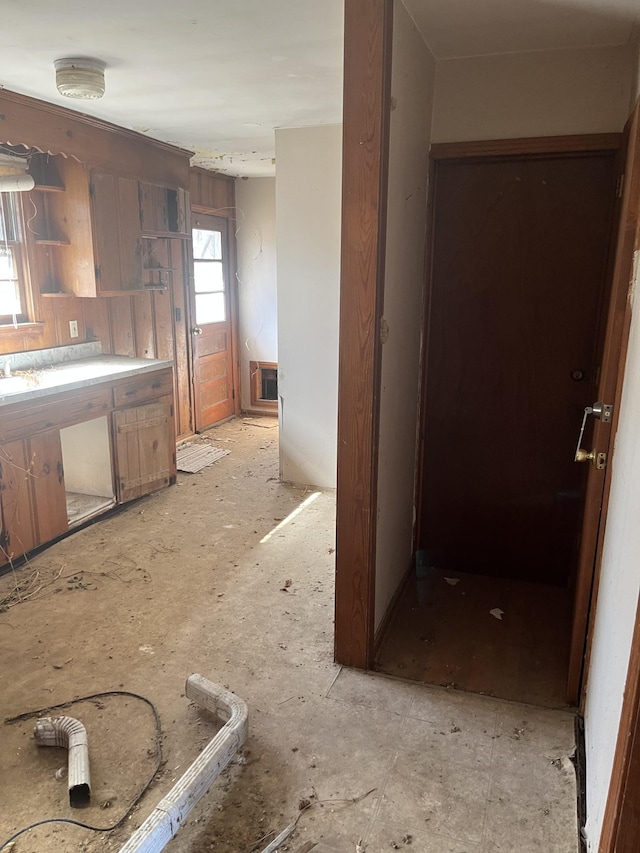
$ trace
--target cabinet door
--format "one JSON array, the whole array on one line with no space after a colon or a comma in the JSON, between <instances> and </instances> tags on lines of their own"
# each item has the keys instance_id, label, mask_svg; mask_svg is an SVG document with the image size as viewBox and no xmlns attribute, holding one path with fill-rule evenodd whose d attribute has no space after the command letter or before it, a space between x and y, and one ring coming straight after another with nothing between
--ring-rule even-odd
<instances>
[{"instance_id":1,"label":"cabinet door","mask_svg":"<svg viewBox=\"0 0 640 853\"><path fill-rule=\"evenodd\" d=\"M142 243L139 206L138 185L135 180L93 171L91 175L91 202L96 281L100 293L114 293L142 289L143 285L142 266Z\"/></svg>"},{"instance_id":2,"label":"cabinet door","mask_svg":"<svg viewBox=\"0 0 640 853\"><path fill-rule=\"evenodd\" d=\"M61 441L58 429L28 438L27 444L30 467L37 535L37 544L43 544L57 537L68 530L68 524Z\"/></svg>"},{"instance_id":3,"label":"cabinet door","mask_svg":"<svg viewBox=\"0 0 640 853\"><path fill-rule=\"evenodd\" d=\"M114 412L114 433L116 453L118 502L123 503L157 490L167 485L175 475L175 445L173 421L173 406L169 399Z\"/></svg>"},{"instance_id":4,"label":"cabinet door","mask_svg":"<svg viewBox=\"0 0 640 853\"><path fill-rule=\"evenodd\" d=\"M33 514L31 484L31 471L25 441L15 441L0 446L0 566L33 549L37 545Z\"/></svg>"},{"instance_id":5,"label":"cabinet door","mask_svg":"<svg viewBox=\"0 0 640 853\"><path fill-rule=\"evenodd\" d=\"M158 236L187 236L189 232L189 193L182 188L174 189L141 182L139 191L140 199L140 220L142 232L149 235Z\"/></svg>"}]
</instances>

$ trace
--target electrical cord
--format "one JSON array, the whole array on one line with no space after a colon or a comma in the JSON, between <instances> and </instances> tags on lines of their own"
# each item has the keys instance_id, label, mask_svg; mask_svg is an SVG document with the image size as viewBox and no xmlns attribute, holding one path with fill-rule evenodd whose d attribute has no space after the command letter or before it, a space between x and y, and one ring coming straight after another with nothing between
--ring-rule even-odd
<instances>
[{"instance_id":1,"label":"electrical cord","mask_svg":"<svg viewBox=\"0 0 640 853\"><path fill-rule=\"evenodd\" d=\"M0 852L23 834L39 826L52 823L64 823L97 832L110 832L118 828L128 817L150 787L163 763L162 748L162 732L159 714L155 705L147 698L139 694L128 691L118 690L113 690L92 694L37 710L24 713L4 720L4 724L8 725L42 715L46 713L70 707L80 702L112 696L126 696L134 698L143 702L151 708L154 717L156 732L156 765L147 782L118 821L108 827L98 827L69 818L50 818L41 820L19 830L10 837L0 844Z\"/></svg>"}]
</instances>

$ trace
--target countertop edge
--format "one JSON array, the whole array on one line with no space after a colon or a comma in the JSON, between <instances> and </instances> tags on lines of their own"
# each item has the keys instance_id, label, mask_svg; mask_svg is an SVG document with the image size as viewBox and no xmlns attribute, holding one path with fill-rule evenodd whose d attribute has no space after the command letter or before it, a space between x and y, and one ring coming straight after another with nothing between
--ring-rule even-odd
<instances>
[{"instance_id":1,"label":"countertop edge","mask_svg":"<svg viewBox=\"0 0 640 853\"><path fill-rule=\"evenodd\" d=\"M154 359L147 365L138 365L127 370L119 371L87 379L78 380L45 388L35 388L22 392L0 396L0 408L20 403L30 402L80 389L133 377L143 374L162 371L169 368L173 368L174 364L172 360L158 360ZM103 355L108 358L113 357L108 354Z\"/></svg>"}]
</instances>

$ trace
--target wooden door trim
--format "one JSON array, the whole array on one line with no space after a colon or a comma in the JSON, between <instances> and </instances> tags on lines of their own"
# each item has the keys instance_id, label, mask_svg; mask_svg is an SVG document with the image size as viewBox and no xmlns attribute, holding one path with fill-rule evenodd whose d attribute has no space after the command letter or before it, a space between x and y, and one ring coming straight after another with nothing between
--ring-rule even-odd
<instances>
[{"instance_id":1,"label":"wooden door trim","mask_svg":"<svg viewBox=\"0 0 640 853\"><path fill-rule=\"evenodd\" d=\"M583 590L577 593L576 600L583 612L581 633L585 635L583 665L578 671L577 664L570 668L567 693L569 702L579 700L580 708L583 712L586 696L586 680L583 673L588 673L592 645L604 543L613 469L612 460L614 441L618 426L631 321L632 307L629 295L632 274L634 249L638 242L638 229L640 225L640 167L636 167L625 181L622 201L610 300L609 320L612 330L607 329L606 338L613 352L611 358L615 368L611 391L613 398L614 412L610 429L608 451L608 461L601 493L599 494L600 510L599 524L596 531L595 554L590 575L585 581ZM621 140L627 140L632 147L639 142L640 126L640 100L628 122ZM631 163L640 161L640 147L627 151L625 169ZM598 435L598 431L605 428L600 421L595 421L595 439ZM574 613L574 634L572 644L576 639L578 618ZM595 478L591 476L588 486L594 487Z\"/></svg>"},{"instance_id":2,"label":"wooden door trim","mask_svg":"<svg viewBox=\"0 0 640 853\"><path fill-rule=\"evenodd\" d=\"M616 151L620 148L621 134L617 133L597 134L540 137L445 143L435 143L431 146L430 155L432 160L451 160L494 157L566 155Z\"/></svg>"},{"instance_id":3,"label":"wooden door trim","mask_svg":"<svg viewBox=\"0 0 640 853\"><path fill-rule=\"evenodd\" d=\"M393 0L345 0L345 24L342 231L340 306L340 355L339 360L335 628L335 658L338 663L367 669L373 664L375 604L375 578L378 452L381 361L380 323L382 315L385 257L389 132L390 127Z\"/></svg>"}]
</instances>

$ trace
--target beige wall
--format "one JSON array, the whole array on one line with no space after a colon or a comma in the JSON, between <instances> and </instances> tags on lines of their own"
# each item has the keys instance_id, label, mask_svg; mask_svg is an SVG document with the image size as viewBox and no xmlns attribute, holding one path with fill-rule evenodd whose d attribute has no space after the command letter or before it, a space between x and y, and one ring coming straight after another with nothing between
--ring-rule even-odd
<instances>
[{"instance_id":1,"label":"beige wall","mask_svg":"<svg viewBox=\"0 0 640 853\"><path fill-rule=\"evenodd\" d=\"M236 214L231 224L237 234L237 262L239 348L241 379L241 402L243 409L251 409L250 378L249 361L277 362L276 222L275 205L275 178L260 178L238 179L236 183Z\"/></svg>"},{"instance_id":2,"label":"beige wall","mask_svg":"<svg viewBox=\"0 0 640 853\"><path fill-rule=\"evenodd\" d=\"M633 46L537 52L445 60L438 63L433 123L433 141L438 142L611 132L622 130L629 114L633 95L632 86L636 56Z\"/></svg>"},{"instance_id":3,"label":"beige wall","mask_svg":"<svg viewBox=\"0 0 640 853\"><path fill-rule=\"evenodd\" d=\"M342 153L342 125L276 130L276 191L278 346L280 412L280 463L282 479L295 483L333 488L336 484L338 356L340 266Z\"/></svg>"},{"instance_id":4,"label":"beige wall","mask_svg":"<svg viewBox=\"0 0 640 853\"><path fill-rule=\"evenodd\" d=\"M429 140L431 135L431 109L435 71L435 61L402 4L396 2L394 18L388 213L384 299L384 319L388 327L388 339L382 348L382 375L379 454L375 625L379 626L384 614L412 559L417 418L424 276L424 249Z\"/></svg>"}]
</instances>

